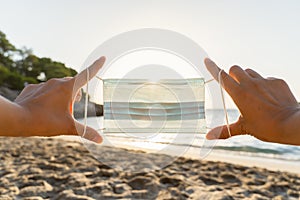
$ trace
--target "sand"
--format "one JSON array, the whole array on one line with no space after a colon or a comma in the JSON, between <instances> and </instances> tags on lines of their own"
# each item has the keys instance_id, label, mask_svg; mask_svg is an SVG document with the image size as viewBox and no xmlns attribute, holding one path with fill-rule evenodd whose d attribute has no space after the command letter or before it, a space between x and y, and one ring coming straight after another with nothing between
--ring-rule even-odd
<instances>
[{"instance_id":1,"label":"sand","mask_svg":"<svg viewBox=\"0 0 300 200\"><path fill-rule=\"evenodd\" d=\"M300 199L300 175L295 173L272 171L261 168L249 167L233 164L192 159L180 157L176 159L170 156L113 148L95 146L95 150L108 165L104 165L92 156L80 142L57 139L25 138L0 138L0 199L79 199L83 200L94 199L221 199ZM159 167L172 160L172 162L163 169ZM136 166L126 164L130 159L131 163L136 162ZM116 165L116 160L122 163L121 167Z\"/></svg>"}]
</instances>

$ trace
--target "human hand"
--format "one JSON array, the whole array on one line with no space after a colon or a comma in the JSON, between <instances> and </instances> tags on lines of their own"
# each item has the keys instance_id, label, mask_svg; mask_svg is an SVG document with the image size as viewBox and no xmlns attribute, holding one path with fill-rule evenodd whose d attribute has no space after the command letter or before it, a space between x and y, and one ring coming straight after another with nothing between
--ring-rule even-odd
<instances>
[{"instance_id":1,"label":"human hand","mask_svg":"<svg viewBox=\"0 0 300 200\"><path fill-rule=\"evenodd\" d=\"M230 124L230 131L232 136L248 134L264 141L288 144L300 145L300 107L285 81L274 78L264 78L252 69L248 69L244 70L238 66L232 66L228 74L223 71L221 72L222 86L232 98L239 109L241 114L237 122ZM226 126L221 126L213 129L207 133L207 139L225 139L230 137ZM207 58L204 61L208 70L217 81L220 69L214 62Z\"/></svg>"},{"instance_id":2,"label":"human hand","mask_svg":"<svg viewBox=\"0 0 300 200\"><path fill-rule=\"evenodd\" d=\"M19 114L23 114L23 122L18 126L20 126L18 135L11 135L14 136L46 136L69 135L82 135L84 130L84 125L75 120L71 111L70 110L73 106L73 104L81 89L87 82L87 70L84 71L72 78L71 77L58 79L52 79L44 83L26 86L14 102L20 107L21 111ZM102 67L105 61L105 57L102 57L97 60L88 68L89 72L89 79L92 79ZM95 130L90 127L87 127L84 137L87 139L97 143L101 143L102 139L100 135Z\"/></svg>"}]
</instances>

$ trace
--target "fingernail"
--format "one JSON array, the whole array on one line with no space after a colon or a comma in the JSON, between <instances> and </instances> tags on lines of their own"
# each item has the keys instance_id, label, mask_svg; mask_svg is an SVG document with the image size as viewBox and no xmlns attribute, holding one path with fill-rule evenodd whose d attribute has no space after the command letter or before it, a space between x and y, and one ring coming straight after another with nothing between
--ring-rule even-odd
<instances>
[{"instance_id":1,"label":"fingernail","mask_svg":"<svg viewBox=\"0 0 300 200\"><path fill-rule=\"evenodd\" d=\"M98 135L97 135L91 140L94 142L98 144L101 144L102 142L102 137Z\"/></svg>"},{"instance_id":2,"label":"fingernail","mask_svg":"<svg viewBox=\"0 0 300 200\"><path fill-rule=\"evenodd\" d=\"M94 63L99 64L101 64L105 62L106 58L107 57L103 56L99 58L95 61L94 62Z\"/></svg>"},{"instance_id":3,"label":"fingernail","mask_svg":"<svg viewBox=\"0 0 300 200\"><path fill-rule=\"evenodd\" d=\"M206 139L211 140L213 140L218 139L217 135L213 133L209 133L206 135Z\"/></svg>"},{"instance_id":4,"label":"fingernail","mask_svg":"<svg viewBox=\"0 0 300 200\"><path fill-rule=\"evenodd\" d=\"M210 58L206 58L205 57L204 62L208 63L209 62L213 62Z\"/></svg>"},{"instance_id":5,"label":"fingernail","mask_svg":"<svg viewBox=\"0 0 300 200\"><path fill-rule=\"evenodd\" d=\"M104 61L107 59L105 58L107 57L103 56L99 58L99 60Z\"/></svg>"}]
</instances>

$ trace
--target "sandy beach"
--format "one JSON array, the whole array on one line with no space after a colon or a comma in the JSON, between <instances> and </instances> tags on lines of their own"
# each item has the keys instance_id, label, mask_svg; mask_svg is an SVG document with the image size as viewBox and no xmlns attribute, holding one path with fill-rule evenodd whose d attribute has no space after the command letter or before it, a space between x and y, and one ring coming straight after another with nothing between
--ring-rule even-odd
<instances>
[{"instance_id":1,"label":"sandy beach","mask_svg":"<svg viewBox=\"0 0 300 200\"><path fill-rule=\"evenodd\" d=\"M139 165L142 157L144 169L138 172L122 170L105 165L93 157L91 153L87 151L83 144L77 141L68 141L59 139L29 138L0 138L1 157L0 168L0 199L79 199L83 200L98 199L218 199L300 199L300 175L295 173L272 171L263 168L249 167L221 162L208 161L182 157L175 159L170 156L111 148L100 146L99 153L103 158L112 162L117 158L122 158L125 167L127 159L136 159ZM163 169L159 169L160 164L168 160L175 160ZM146 168L150 166L158 169L151 171Z\"/></svg>"}]
</instances>

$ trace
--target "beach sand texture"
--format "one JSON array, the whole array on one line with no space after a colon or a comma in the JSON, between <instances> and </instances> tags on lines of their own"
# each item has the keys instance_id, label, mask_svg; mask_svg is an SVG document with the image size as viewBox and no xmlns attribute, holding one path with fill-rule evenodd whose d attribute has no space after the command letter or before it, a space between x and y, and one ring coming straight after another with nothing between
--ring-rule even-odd
<instances>
[{"instance_id":1,"label":"beach sand texture","mask_svg":"<svg viewBox=\"0 0 300 200\"><path fill-rule=\"evenodd\" d=\"M265 169L241 166L226 163L201 160L195 160L184 158L179 158L163 169L159 169L159 163L171 158L171 156L123 150L113 148L109 149L101 146L102 150L102 156L112 161L117 157L123 157L126 166L126 160L143 158L143 162L145 166L153 165L158 166L156 170L147 172L147 168L136 173L111 168L101 163L92 156L80 142L57 139L25 138L8 138L0 137L0 153L0 199L74 199L80 200L101 199L196 199L221 199L300 199L300 175L291 173L270 171Z\"/></svg>"}]
</instances>

